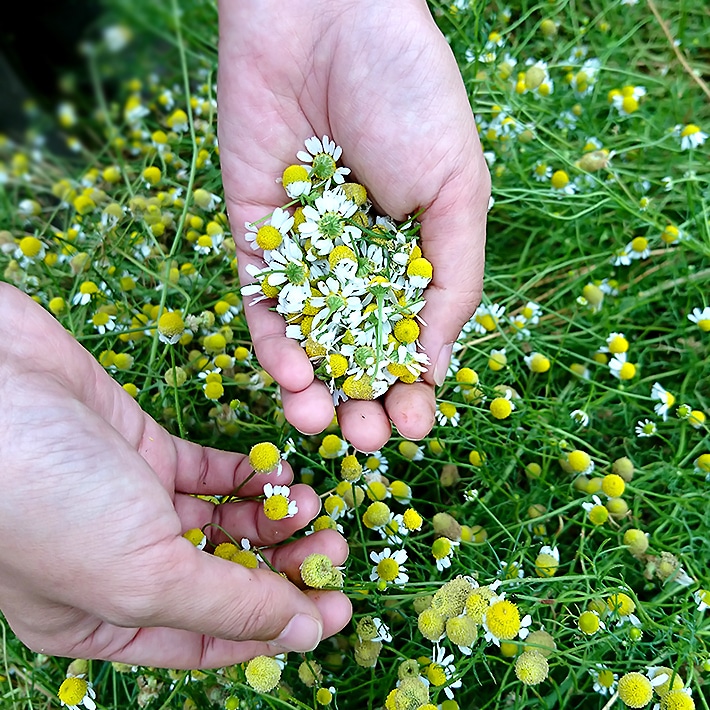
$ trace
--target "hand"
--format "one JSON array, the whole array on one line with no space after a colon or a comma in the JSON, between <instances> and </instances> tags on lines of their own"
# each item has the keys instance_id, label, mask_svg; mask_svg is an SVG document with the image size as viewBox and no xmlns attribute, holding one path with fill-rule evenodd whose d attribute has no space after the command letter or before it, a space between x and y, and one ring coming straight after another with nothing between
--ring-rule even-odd
<instances>
[{"instance_id":1,"label":"hand","mask_svg":"<svg viewBox=\"0 0 710 710\"><path fill-rule=\"evenodd\" d=\"M252 570L202 552L181 536L185 530L216 522L238 539L246 536L255 546L277 545L308 523L320 510L319 498L308 486L296 485L291 489L300 511L292 518L276 523L267 520L258 501L215 505L190 494L230 494L252 473L246 456L204 448L168 435L46 311L14 288L0 283L0 532L0 607L17 636L33 650L53 655L114 660L133 664L176 668L223 667L262 654L312 649L321 638L337 632L350 620L350 603L341 592L303 592L284 577L264 569ZM273 566L298 580L300 561L314 550L329 555L335 564L342 564L347 556L347 542L334 531L324 531L267 551ZM286 463L281 474L254 477L238 491L241 496L260 495L265 482L289 483L293 474ZM276 646L265 643L278 637L293 619L287 635Z\"/></svg>"},{"instance_id":2,"label":"hand","mask_svg":"<svg viewBox=\"0 0 710 710\"><path fill-rule=\"evenodd\" d=\"M328 135L342 147L346 164L366 187L380 210L400 220L422 208L422 252L434 265L434 278L427 290L420 344L433 363L421 383L392 386L383 403L347 401L339 407L338 416L344 436L357 448L368 452L379 448L389 439L392 422L403 436L417 440L427 435L433 425L435 409L434 385L443 382L454 342L480 299L484 257L485 227L490 184L467 94L451 51L422 0L367 0L338 2L295 0L286 4L270 0L221 1L220 6L220 56L218 84L220 154L227 205L237 245L242 283L249 283L246 264L261 262L244 240L244 223L259 220L284 203L284 193L277 181L307 137ZM258 360L282 387L285 415L303 433L317 433L331 422L334 410L326 386L315 380L310 362L298 342L284 338L284 320L263 302L245 308Z\"/></svg>"}]
</instances>

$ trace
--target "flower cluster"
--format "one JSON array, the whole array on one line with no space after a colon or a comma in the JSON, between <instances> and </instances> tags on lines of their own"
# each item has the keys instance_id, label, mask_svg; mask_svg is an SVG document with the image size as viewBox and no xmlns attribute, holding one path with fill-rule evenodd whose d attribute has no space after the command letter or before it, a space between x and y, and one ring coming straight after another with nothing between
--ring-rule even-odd
<instances>
[{"instance_id":1,"label":"flower cluster","mask_svg":"<svg viewBox=\"0 0 710 710\"><path fill-rule=\"evenodd\" d=\"M296 153L302 164L287 167L281 181L290 202L259 223L248 223L246 237L253 249L262 251L265 266L247 265L247 271L255 282L242 287L243 296L257 296L251 303L273 298L275 310L285 316L287 336L300 342L311 359L317 376L329 385L335 402L349 398L370 400L380 396L396 381L413 383L429 365L428 357L417 349L421 320L418 315L424 304L423 291L432 278L432 267L417 244L418 223L412 218L399 225L394 220L373 214L365 186L344 181L349 169L336 166L342 149L326 136L305 140L307 150ZM293 213L288 210L298 203Z\"/></svg>"}]
</instances>

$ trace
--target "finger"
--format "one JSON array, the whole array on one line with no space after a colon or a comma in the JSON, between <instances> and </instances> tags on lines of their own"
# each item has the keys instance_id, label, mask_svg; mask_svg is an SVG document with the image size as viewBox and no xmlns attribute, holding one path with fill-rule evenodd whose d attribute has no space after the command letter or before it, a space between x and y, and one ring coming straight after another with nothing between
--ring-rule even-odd
<instances>
[{"instance_id":1,"label":"finger","mask_svg":"<svg viewBox=\"0 0 710 710\"><path fill-rule=\"evenodd\" d=\"M300 567L303 561L308 555L317 553L326 555L335 566L341 566L346 562L349 551L347 540L335 530L322 530L290 543L264 551L265 555L274 567L288 576L295 584L302 585Z\"/></svg>"},{"instance_id":2,"label":"finger","mask_svg":"<svg viewBox=\"0 0 710 710\"><path fill-rule=\"evenodd\" d=\"M216 505L209 501L186 496L177 496L175 502L175 507L184 530L195 528L204 528L206 536L214 544L231 541L229 535L239 544L242 538L247 538L252 545L259 546L272 545L283 541L308 525L320 513L321 501L317 494L308 485L298 484L290 488L290 499L296 502L298 511L295 515L278 521L270 520L264 513L262 501L242 501Z\"/></svg>"},{"instance_id":3,"label":"finger","mask_svg":"<svg viewBox=\"0 0 710 710\"><path fill-rule=\"evenodd\" d=\"M311 435L320 433L332 423L335 413L332 397L324 383L315 380L305 390L296 393L288 390L282 390L281 395L285 417L294 427L304 434Z\"/></svg>"},{"instance_id":4,"label":"finger","mask_svg":"<svg viewBox=\"0 0 710 710\"><path fill-rule=\"evenodd\" d=\"M324 633L324 620L313 601L285 578L268 570L247 568L200 551L183 538L176 538L163 551L164 568L154 574L153 583L140 585L140 591L128 598L114 601L119 605L115 615L107 620L115 625L135 627L163 626L234 641L275 641L283 648L301 652L314 649Z\"/></svg>"},{"instance_id":5,"label":"finger","mask_svg":"<svg viewBox=\"0 0 710 710\"><path fill-rule=\"evenodd\" d=\"M471 166L444 185L436 199L421 217L422 246L424 255L432 262L434 276L425 293L426 304L419 315L426 324L419 339L422 350L430 357L431 365L423 377L429 383L443 384L449 364L453 345L459 336L463 325L469 320L480 300L483 279L487 210L490 191L490 178L477 141L471 156Z\"/></svg>"},{"instance_id":6,"label":"finger","mask_svg":"<svg viewBox=\"0 0 710 710\"><path fill-rule=\"evenodd\" d=\"M385 408L392 422L401 436L414 441L420 440L428 435L434 424L436 405L433 385L423 382L417 382L409 384L396 383L391 387L385 396Z\"/></svg>"},{"instance_id":7,"label":"finger","mask_svg":"<svg viewBox=\"0 0 710 710\"><path fill-rule=\"evenodd\" d=\"M392 430L391 424L380 401L364 401L351 399L339 404L337 411L338 421L345 439L350 442L355 449L364 452L373 452L378 450L389 440Z\"/></svg>"},{"instance_id":8,"label":"finger","mask_svg":"<svg viewBox=\"0 0 710 710\"><path fill-rule=\"evenodd\" d=\"M244 497L260 495L266 482L288 485L293 478L293 471L286 461L280 460L281 470L280 475L276 470L268 474L255 475L248 458L244 454L228 452L208 447L204 447L173 436L173 442L176 454L175 473L175 488L178 492L191 494L222 495L235 494Z\"/></svg>"},{"instance_id":9,"label":"finger","mask_svg":"<svg viewBox=\"0 0 710 710\"><path fill-rule=\"evenodd\" d=\"M73 646L70 653L65 649L58 649L55 655L68 655L79 658L95 658L140 666L190 670L195 669L222 668L249 660L259 655L271 656L290 650L262 641L236 641L217 638L186 630L163 627L153 627L134 629L119 628L103 623L88 638ZM323 623L323 639L340 632L350 620L352 613L351 603L343 593L332 591L312 591L302 595L318 610Z\"/></svg>"},{"instance_id":10,"label":"finger","mask_svg":"<svg viewBox=\"0 0 710 710\"><path fill-rule=\"evenodd\" d=\"M287 391L299 392L307 388L314 379L313 367L303 347L296 341L285 336L286 325L282 315L272 310L274 303L270 300L258 300L253 296L244 296L244 311L257 358L262 367ZM239 274L242 287L255 281L246 271L246 264L251 263L263 268L262 260L252 253L242 253L239 258Z\"/></svg>"}]
</instances>

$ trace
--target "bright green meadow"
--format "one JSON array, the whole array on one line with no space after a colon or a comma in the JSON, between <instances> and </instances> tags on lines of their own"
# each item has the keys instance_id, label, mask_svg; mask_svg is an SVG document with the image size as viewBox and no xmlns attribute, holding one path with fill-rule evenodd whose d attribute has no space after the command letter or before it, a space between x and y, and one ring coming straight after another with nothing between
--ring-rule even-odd
<instances>
[{"instance_id":1,"label":"bright green meadow","mask_svg":"<svg viewBox=\"0 0 710 710\"><path fill-rule=\"evenodd\" d=\"M216 133L217 11L212 0L148 1L111 0L84 56L94 95L86 96L68 76L56 115L24 106L29 127L22 136L0 136L0 275L48 309L149 413L172 433L207 445L247 453L257 444L271 441L290 461L296 480L312 484L324 502L315 528L339 526L351 545L342 583L354 606L353 622L310 654L288 654L282 671L265 659L224 669L187 672L49 657L30 652L1 620L0 708L60 708L58 690L67 676L84 670L100 708L316 708L414 710L647 707L671 710L710 709L710 223L708 10L696 0L482 3L429 4L458 61L475 112L493 183L483 301L457 343L448 377L438 392L437 424L425 440L413 442L394 436L379 453L356 452L343 441L336 422L320 436L304 437L285 421L277 388L253 354L223 200ZM164 314L179 311L178 338L166 343Z\"/></svg>"}]
</instances>

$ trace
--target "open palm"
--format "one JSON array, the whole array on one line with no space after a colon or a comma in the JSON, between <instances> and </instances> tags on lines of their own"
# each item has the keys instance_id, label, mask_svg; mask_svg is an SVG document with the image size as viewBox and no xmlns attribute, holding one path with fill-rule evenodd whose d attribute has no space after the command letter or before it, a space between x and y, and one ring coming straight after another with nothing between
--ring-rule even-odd
<instances>
[{"instance_id":1,"label":"open palm","mask_svg":"<svg viewBox=\"0 0 710 710\"><path fill-rule=\"evenodd\" d=\"M30 299L6 284L0 284L0 498L0 607L19 638L34 649L48 654L122 661L133 664L185 668L225 666L265 653L312 648L321 637L339 631L350 617L350 602L339 592L305 594L284 577L264 569L251 570L199 551L181 535L185 530L214 523L256 545L268 545L272 565L297 580L300 561L313 551L324 552L340 565L348 554L346 542L335 531L324 531L287 545L278 546L319 513L319 499L309 486L292 487L300 510L294 517L277 523L267 520L257 500L218 506L193 494L229 494L238 489L241 497L259 496L266 481L290 483L292 472L286 464L282 473L249 479L251 469L245 456L201 447L171 436L137 406L135 402L57 322ZM264 642L278 637L294 615L300 615L279 647Z\"/></svg>"},{"instance_id":2,"label":"open palm","mask_svg":"<svg viewBox=\"0 0 710 710\"><path fill-rule=\"evenodd\" d=\"M414 0L343 2L290 2L287 9L273 0L233 3L224 0L220 7L219 124L220 151L226 200L237 245L242 283L250 281L245 267L260 260L244 240L244 223L259 220L284 203L284 192L276 181L308 137L328 135L340 145L355 179L366 185L377 208L399 220L421 209L423 253L434 265L434 277L427 290L420 344L433 363L421 383L394 385L381 403L346 401L337 413L344 434L358 450L373 451L388 441L392 422L403 436L416 440L428 434L434 420L434 384L440 384L447 369L452 345L480 299L490 181L465 88L448 45L431 18L425 2ZM286 417L302 432L317 433L331 423L333 412L330 395L323 384L314 380L312 365L298 343L285 339L283 319L264 302L245 308L259 362L281 384Z\"/></svg>"}]
</instances>

